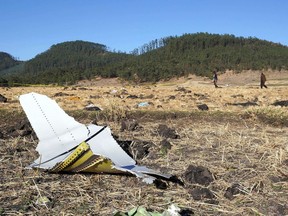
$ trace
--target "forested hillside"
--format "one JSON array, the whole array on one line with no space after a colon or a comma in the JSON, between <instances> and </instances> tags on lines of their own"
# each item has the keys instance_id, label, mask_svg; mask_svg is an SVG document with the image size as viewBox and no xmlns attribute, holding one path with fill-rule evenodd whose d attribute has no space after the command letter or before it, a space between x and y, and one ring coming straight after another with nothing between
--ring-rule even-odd
<instances>
[{"instance_id":1,"label":"forested hillside","mask_svg":"<svg viewBox=\"0 0 288 216\"><path fill-rule=\"evenodd\" d=\"M106 46L104 45L89 42L79 41L75 41L73 42L65 42L60 44L54 45L48 50L25 63L24 70L25 77L25 82L28 83L32 81L34 83L72 83L82 79L89 79L94 75L111 77L116 76L116 73L107 73L107 68L116 63L125 60L128 55L124 53L119 53L109 52Z\"/></svg>"},{"instance_id":2,"label":"forested hillside","mask_svg":"<svg viewBox=\"0 0 288 216\"><path fill-rule=\"evenodd\" d=\"M129 80L136 80L140 82L155 81L193 74L204 76L210 76L212 70L223 71L228 69L241 72L243 70L262 70L271 69L275 70L288 69L288 47L278 44L254 38L235 37L234 35L223 35L203 33L185 34L181 36L169 37L154 40L140 47L135 49L129 54L109 51L105 45L82 41L66 42L54 45L47 51L26 62L23 66L18 68L18 74L4 77L11 83L46 83L71 84L82 79L89 79L95 76L110 77L119 77Z\"/></svg>"},{"instance_id":3,"label":"forested hillside","mask_svg":"<svg viewBox=\"0 0 288 216\"><path fill-rule=\"evenodd\" d=\"M163 79L168 79L172 77L193 74L204 76L210 76L213 70L221 71L230 70L240 71L245 70L263 70L268 69L279 70L288 68L288 47L255 38L250 38L236 37L232 35L221 35L202 33L197 34L186 34L180 37L169 37L161 40L160 48L152 49L156 41L152 41L151 45L144 45L147 47L151 47L148 52L145 52L129 63L129 70L126 68L118 74L123 77L127 72L134 73L143 81L147 81Z\"/></svg>"},{"instance_id":4,"label":"forested hillside","mask_svg":"<svg viewBox=\"0 0 288 216\"><path fill-rule=\"evenodd\" d=\"M5 52L0 52L0 71L7 69L16 65L20 64L20 61L17 60L9 54Z\"/></svg>"},{"instance_id":5,"label":"forested hillside","mask_svg":"<svg viewBox=\"0 0 288 216\"><path fill-rule=\"evenodd\" d=\"M21 61L16 60L14 57L9 54L5 52L0 52L0 86L3 85L8 85L8 80L4 79L2 76L6 74L12 74L10 73L13 69L11 68L18 68L17 70L18 72L19 66L21 63Z\"/></svg>"}]
</instances>

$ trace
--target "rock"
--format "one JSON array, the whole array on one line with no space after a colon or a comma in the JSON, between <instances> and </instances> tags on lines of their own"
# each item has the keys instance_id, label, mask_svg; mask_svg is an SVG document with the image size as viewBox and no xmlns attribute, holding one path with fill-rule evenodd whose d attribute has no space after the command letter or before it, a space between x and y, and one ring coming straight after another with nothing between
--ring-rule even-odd
<instances>
[{"instance_id":1,"label":"rock","mask_svg":"<svg viewBox=\"0 0 288 216\"><path fill-rule=\"evenodd\" d=\"M137 140L132 142L130 147L132 152L133 157L137 160L142 159L148 155L150 151L149 149L154 145L153 143L148 141L143 141Z\"/></svg>"},{"instance_id":2,"label":"rock","mask_svg":"<svg viewBox=\"0 0 288 216\"><path fill-rule=\"evenodd\" d=\"M28 136L28 135L32 134L32 130L26 129L25 130L19 131L19 135L22 137Z\"/></svg>"},{"instance_id":3,"label":"rock","mask_svg":"<svg viewBox=\"0 0 288 216\"><path fill-rule=\"evenodd\" d=\"M2 102L6 103L7 102L7 98L0 94L0 102Z\"/></svg>"},{"instance_id":4,"label":"rock","mask_svg":"<svg viewBox=\"0 0 288 216\"><path fill-rule=\"evenodd\" d=\"M197 166L189 165L189 166L185 172L184 175L185 180L191 184L195 184L195 183L207 186L212 182L214 181L214 179L210 171L206 168L201 166Z\"/></svg>"},{"instance_id":5,"label":"rock","mask_svg":"<svg viewBox=\"0 0 288 216\"><path fill-rule=\"evenodd\" d=\"M194 215L194 212L190 209L183 209L180 211L180 215L183 216L189 216Z\"/></svg>"},{"instance_id":6,"label":"rock","mask_svg":"<svg viewBox=\"0 0 288 216\"><path fill-rule=\"evenodd\" d=\"M157 189L163 189L161 190L167 189L168 186L167 183L159 179L155 179L154 182L153 182Z\"/></svg>"},{"instance_id":7,"label":"rock","mask_svg":"<svg viewBox=\"0 0 288 216\"><path fill-rule=\"evenodd\" d=\"M118 140L118 137L114 135L112 135L117 142L120 146L130 157L135 159L132 153L131 146L130 148L132 141L124 140Z\"/></svg>"},{"instance_id":8,"label":"rock","mask_svg":"<svg viewBox=\"0 0 288 216\"><path fill-rule=\"evenodd\" d=\"M150 149L154 144L151 142L138 140L130 141L121 141L119 140L113 135L117 142L126 153L131 157L136 160L140 160L149 155Z\"/></svg>"},{"instance_id":9,"label":"rock","mask_svg":"<svg viewBox=\"0 0 288 216\"><path fill-rule=\"evenodd\" d=\"M66 93L60 92L56 93L55 92L54 97L68 96L72 96L71 95Z\"/></svg>"},{"instance_id":10,"label":"rock","mask_svg":"<svg viewBox=\"0 0 288 216\"><path fill-rule=\"evenodd\" d=\"M210 110L209 109L209 108L206 104L202 104L197 106L199 110L206 111Z\"/></svg>"},{"instance_id":11,"label":"rock","mask_svg":"<svg viewBox=\"0 0 288 216\"><path fill-rule=\"evenodd\" d=\"M20 136L23 137L33 134L31 135L36 136L28 120L18 120L20 121L13 125L11 125L9 126L4 129L5 133L4 131L3 136L5 135L5 137L16 137Z\"/></svg>"},{"instance_id":12,"label":"rock","mask_svg":"<svg viewBox=\"0 0 288 216\"><path fill-rule=\"evenodd\" d=\"M137 99L139 97L136 95L130 95L126 97L132 99Z\"/></svg>"},{"instance_id":13,"label":"rock","mask_svg":"<svg viewBox=\"0 0 288 216\"><path fill-rule=\"evenodd\" d=\"M275 101L272 105L276 106L287 107L288 107L288 100L284 100L282 101Z\"/></svg>"},{"instance_id":14,"label":"rock","mask_svg":"<svg viewBox=\"0 0 288 216\"><path fill-rule=\"evenodd\" d=\"M177 96L171 95L167 98L170 100L175 100L177 98L175 97Z\"/></svg>"},{"instance_id":15,"label":"rock","mask_svg":"<svg viewBox=\"0 0 288 216\"><path fill-rule=\"evenodd\" d=\"M190 189L190 194L191 194L194 200L212 199L214 198L214 194L207 188L195 187L197 188L195 188L191 190Z\"/></svg>"},{"instance_id":16,"label":"rock","mask_svg":"<svg viewBox=\"0 0 288 216\"><path fill-rule=\"evenodd\" d=\"M230 200L234 199L235 197L233 196L241 193L243 193L239 190L240 186L240 185L236 183L234 184L230 187L227 188L225 193L224 196L226 198Z\"/></svg>"},{"instance_id":17,"label":"rock","mask_svg":"<svg viewBox=\"0 0 288 216\"><path fill-rule=\"evenodd\" d=\"M158 132L160 136L167 138L176 139L180 138L180 136L176 134L175 130L170 128L167 125L161 124L158 127Z\"/></svg>"},{"instance_id":18,"label":"rock","mask_svg":"<svg viewBox=\"0 0 288 216\"><path fill-rule=\"evenodd\" d=\"M79 87L78 90L85 90L83 91L88 90L90 90L84 87Z\"/></svg>"},{"instance_id":19,"label":"rock","mask_svg":"<svg viewBox=\"0 0 288 216\"><path fill-rule=\"evenodd\" d=\"M134 119L130 120L122 120L121 122L121 126L120 131L122 132L126 130L129 131L134 131L140 127L138 122Z\"/></svg>"}]
</instances>

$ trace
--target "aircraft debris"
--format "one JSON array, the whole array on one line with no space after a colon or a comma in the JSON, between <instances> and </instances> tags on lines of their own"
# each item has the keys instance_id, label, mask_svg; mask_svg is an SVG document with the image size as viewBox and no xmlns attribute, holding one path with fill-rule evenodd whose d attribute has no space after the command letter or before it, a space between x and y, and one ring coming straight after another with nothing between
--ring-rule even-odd
<instances>
[{"instance_id":1,"label":"aircraft debris","mask_svg":"<svg viewBox=\"0 0 288 216\"><path fill-rule=\"evenodd\" d=\"M143 166L136 165L136 161L132 158L124 151L113 137L110 128L106 126L100 126L92 124L88 125L81 124L64 112L55 101L46 96L34 92L22 95L19 98L21 105L27 116L39 140L38 145L36 149L39 154L39 158L34 161L29 167L43 169L52 172L81 172L104 173L130 173L141 179L147 183L152 183L157 177L168 180L173 177L169 174L161 174L156 171Z\"/></svg>"}]
</instances>

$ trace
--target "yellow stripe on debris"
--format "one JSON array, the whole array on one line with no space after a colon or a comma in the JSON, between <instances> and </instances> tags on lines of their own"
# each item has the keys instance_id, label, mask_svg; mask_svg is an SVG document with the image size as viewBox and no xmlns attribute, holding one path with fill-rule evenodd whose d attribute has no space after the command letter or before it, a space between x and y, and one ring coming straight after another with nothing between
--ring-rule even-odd
<instances>
[{"instance_id":1,"label":"yellow stripe on debris","mask_svg":"<svg viewBox=\"0 0 288 216\"><path fill-rule=\"evenodd\" d=\"M77 148L63 161L57 164L51 170L51 172L55 172L66 171L65 169L70 166L71 166L86 152L91 149L90 148L89 145L85 142L81 142L83 143L79 144Z\"/></svg>"}]
</instances>

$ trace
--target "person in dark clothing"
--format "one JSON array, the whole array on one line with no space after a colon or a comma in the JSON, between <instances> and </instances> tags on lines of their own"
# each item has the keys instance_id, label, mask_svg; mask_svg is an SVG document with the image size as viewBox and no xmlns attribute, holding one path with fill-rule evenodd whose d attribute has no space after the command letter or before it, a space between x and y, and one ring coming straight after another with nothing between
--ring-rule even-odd
<instances>
[{"instance_id":1,"label":"person in dark clothing","mask_svg":"<svg viewBox=\"0 0 288 216\"><path fill-rule=\"evenodd\" d=\"M213 71L213 81L215 88L218 88L217 82L218 80L217 72L215 71Z\"/></svg>"},{"instance_id":2,"label":"person in dark clothing","mask_svg":"<svg viewBox=\"0 0 288 216\"><path fill-rule=\"evenodd\" d=\"M263 87L267 88L266 84L265 86L266 78L266 77L262 71L260 78L260 84L261 90Z\"/></svg>"}]
</instances>

